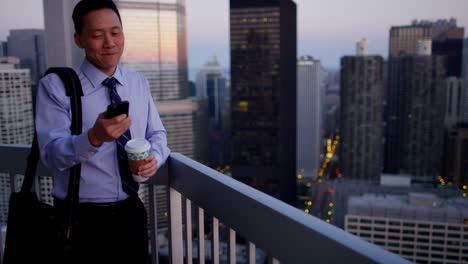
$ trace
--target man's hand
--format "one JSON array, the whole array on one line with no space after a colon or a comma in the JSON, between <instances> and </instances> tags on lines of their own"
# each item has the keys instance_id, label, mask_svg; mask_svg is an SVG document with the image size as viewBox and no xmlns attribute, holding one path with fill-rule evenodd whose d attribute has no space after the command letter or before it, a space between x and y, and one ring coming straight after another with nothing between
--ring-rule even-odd
<instances>
[{"instance_id":1,"label":"man's hand","mask_svg":"<svg viewBox=\"0 0 468 264\"><path fill-rule=\"evenodd\" d=\"M157 161L154 156L153 154L145 159L146 163L144 165L140 165L137 169L136 174L134 170L133 173L140 176L149 177L153 176L156 173L157 169Z\"/></svg>"},{"instance_id":2,"label":"man's hand","mask_svg":"<svg viewBox=\"0 0 468 264\"><path fill-rule=\"evenodd\" d=\"M110 142L120 137L123 133L129 129L131 122L131 118L124 114L115 117L111 119L105 119L105 112L101 112L97 118L93 127L88 130L88 137L89 141L93 146L97 147L101 145L105 142Z\"/></svg>"}]
</instances>

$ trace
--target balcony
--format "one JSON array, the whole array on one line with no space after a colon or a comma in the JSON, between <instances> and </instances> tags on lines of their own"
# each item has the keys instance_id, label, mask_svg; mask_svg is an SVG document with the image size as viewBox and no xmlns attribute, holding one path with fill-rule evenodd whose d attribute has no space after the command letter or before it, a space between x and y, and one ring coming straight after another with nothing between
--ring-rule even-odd
<instances>
[{"instance_id":1,"label":"balcony","mask_svg":"<svg viewBox=\"0 0 468 264\"><path fill-rule=\"evenodd\" d=\"M198 263L261 263L375 263L410 263L404 259L379 247L365 241L263 193L177 153L172 153L168 161L148 183L149 197L155 197L155 186L166 186L168 201L168 258L171 263L191 263L198 258ZM0 173L8 173L11 179L24 173L29 146L21 145L0 145ZM148 199L152 263L159 263L158 255L163 253L158 244L155 199ZM237 254L236 237L245 238L244 247L246 254L242 258ZM210 236L205 236L204 217L210 218ZM45 167L39 165L38 176L51 175ZM265 259L260 262L255 251L264 252ZM224 239L220 239L220 228L228 230ZM11 180L11 189L16 191L15 180ZM0 250L0 263L2 262L2 250ZM0 244L0 249L4 246Z\"/></svg>"}]
</instances>

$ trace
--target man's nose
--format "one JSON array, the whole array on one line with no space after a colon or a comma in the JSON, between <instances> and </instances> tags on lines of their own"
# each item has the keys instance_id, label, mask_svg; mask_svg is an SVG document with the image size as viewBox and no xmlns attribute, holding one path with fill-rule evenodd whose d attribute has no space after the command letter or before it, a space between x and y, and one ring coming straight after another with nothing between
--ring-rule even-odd
<instances>
[{"instance_id":1,"label":"man's nose","mask_svg":"<svg viewBox=\"0 0 468 264\"><path fill-rule=\"evenodd\" d=\"M110 35L112 34L105 34L105 40L104 44L105 46L109 46L111 47L115 45L114 38Z\"/></svg>"}]
</instances>

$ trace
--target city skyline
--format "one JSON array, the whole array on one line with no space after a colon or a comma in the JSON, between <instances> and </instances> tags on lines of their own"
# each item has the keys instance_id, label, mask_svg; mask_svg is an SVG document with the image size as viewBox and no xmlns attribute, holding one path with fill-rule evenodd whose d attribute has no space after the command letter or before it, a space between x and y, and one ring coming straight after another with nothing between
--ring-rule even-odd
<instances>
[{"instance_id":1,"label":"city skyline","mask_svg":"<svg viewBox=\"0 0 468 264\"><path fill-rule=\"evenodd\" d=\"M369 42L369 54L382 55L385 59L388 54L388 33L391 26L396 26L410 24L413 19L424 20L444 19L455 18L460 27L468 27L468 14L463 12L468 9L468 1L460 0L418 0L406 1L402 0L386 1L358 0L351 3L334 0L324 2L299 0L295 0L298 7L298 55L311 55L322 62L325 68L338 69L340 57L353 54L353 46L356 41L362 38L367 38ZM229 50L229 1L201 0L186 0L187 18L188 59L189 69L198 69L213 55L217 56L222 66L226 68L230 65ZM5 41L10 29L36 28L43 29L44 25L43 6L42 1L32 0L21 0L21 6L17 1L3 0L1 6L0 41ZM205 12L208 5L213 12ZM17 16L18 12L24 14L21 18ZM30 7L25 11L24 6Z\"/></svg>"}]
</instances>

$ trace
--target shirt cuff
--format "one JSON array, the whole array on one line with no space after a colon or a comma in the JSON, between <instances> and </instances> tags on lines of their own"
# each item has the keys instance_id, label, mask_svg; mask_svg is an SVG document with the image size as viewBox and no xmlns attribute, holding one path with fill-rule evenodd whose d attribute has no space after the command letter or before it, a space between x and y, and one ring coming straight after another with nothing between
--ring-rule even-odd
<instances>
[{"instance_id":1,"label":"shirt cuff","mask_svg":"<svg viewBox=\"0 0 468 264\"><path fill-rule=\"evenodd\" d=\"M99 147L95 147L89 142L88 135L88 131L85 132L77 136L74 136L73 140L73 144L76 152L76 155L81 162L85 161L89 159L97 153L99 149Z\"/></svg>"},{"instance_id":2,"label":"shirt cuff","mask_svg":"<svg viewBox=\"0 0 468 264\"><path fill-rule=\"evenodd\" d=\"M158 169L162 166L161 161L162 163L162 157L155 152L156 151L151 151L151 153L155 158L157 162L157 170L160 170Z\"/></svg>"}]
</instances>

